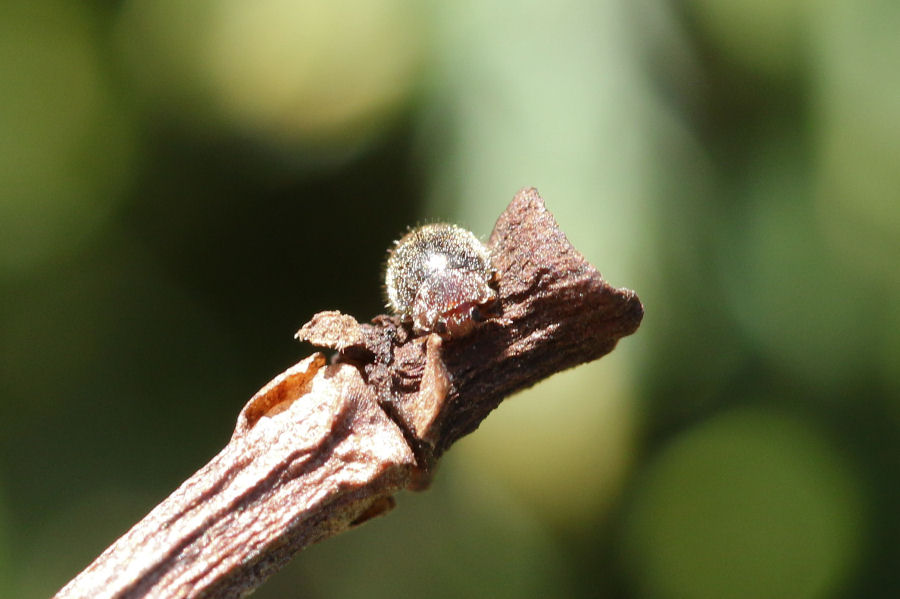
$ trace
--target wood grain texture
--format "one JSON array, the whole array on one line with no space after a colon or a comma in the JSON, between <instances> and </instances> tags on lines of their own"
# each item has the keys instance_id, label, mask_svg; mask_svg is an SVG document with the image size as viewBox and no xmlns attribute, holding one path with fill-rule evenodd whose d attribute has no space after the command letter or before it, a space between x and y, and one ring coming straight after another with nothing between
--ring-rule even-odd
<instances>
[{"instance_id":1,"label":"wood grain texture","mask_svg":"<svg viewBox=\"0 0 900 599\"><path fill-rule=\"evenodd\" d=\"M56 598L229 598L247 595L302 548L392 509L398 490L427 488L437 460L456 440L472 431L506 397L558 371L601 357L639 326L644 309L633 291L611 287L567 240L534 188L521 191L499 218L489 242L498 282L500 316L481 325L468 337L446 341L436 335L416 336L399 317L382 315L367 324L335 311L316 314L297 334L299 339L336 351L331 364L318 352L282 373L250 399L239 416L235 432L227 446L60 591Z\"/></svg>"}]
</instances>

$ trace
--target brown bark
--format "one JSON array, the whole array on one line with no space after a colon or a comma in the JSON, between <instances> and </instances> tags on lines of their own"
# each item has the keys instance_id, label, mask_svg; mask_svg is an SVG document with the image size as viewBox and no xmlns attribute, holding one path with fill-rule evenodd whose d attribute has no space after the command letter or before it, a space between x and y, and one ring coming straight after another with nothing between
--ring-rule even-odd
<instances>
[{"instance_id":1,"label":"brown bark","mask_svg":"<svg viewBox=\"0 0 900 599\"><path fill-rule=\"evenodd\" d=\"M58 593L56 598L239 597L253 590L301 549L391 509L398 490L426 488L438 459L456 440L472 431L504 398L560 370L601 357L639 326L644 311L634 291L611 288L564 236L535 189L521 190L498 220L489 242L498 276L501 317L485 322L467 337L446 341L435 335L417 337L396 317L381 315L366 325L338 312L320 312L296 334L299 339L338 351L330 364L317 352L278 376L246 403L228 445Z\"/></svg>"}]
</instances>

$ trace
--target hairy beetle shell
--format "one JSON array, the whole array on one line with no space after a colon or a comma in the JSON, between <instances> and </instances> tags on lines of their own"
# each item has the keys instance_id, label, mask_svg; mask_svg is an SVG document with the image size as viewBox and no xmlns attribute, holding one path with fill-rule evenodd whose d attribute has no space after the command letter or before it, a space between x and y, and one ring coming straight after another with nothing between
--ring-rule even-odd
<instances>
[{"instance_id":1,"label":"hairy beetle shell","mask_svg":"<svg viewBox=\"0 0 900 599\"><path fill-rule=\"evenodd\" d=\"M468 334L478 322L485 319L497 301L497 293L492 287L494 271L491 265L490 252L474 234L453 224L437 223L416 228L397 241L388 259L385 282L390 308L405 319L410 320L416 333L436 332L445 337L459 337Z\"/></svg>"}]
</instances>

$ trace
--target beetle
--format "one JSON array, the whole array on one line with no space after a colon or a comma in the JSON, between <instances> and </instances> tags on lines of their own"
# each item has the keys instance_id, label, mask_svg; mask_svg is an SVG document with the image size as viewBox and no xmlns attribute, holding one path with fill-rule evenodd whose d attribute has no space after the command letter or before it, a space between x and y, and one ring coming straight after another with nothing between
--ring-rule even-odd
<instances>
[{"instance_id":1,"label":"beetle","mask_svg":"<svg viewBox=\"0 0 900 599\"><path fill-rule=\"evenodd\" d=\"M414 333L423 334L434 332L446 339L462 337L472 332L476 325L492 316L497 307L498 297L495 287L496 273L491 264L491 252L472 232L456 225L445 223L435 223L414 228L398 240L390 251L385 274L385 286L389 307L406 321L411 321Z\"/></svg>"}]
</instances>

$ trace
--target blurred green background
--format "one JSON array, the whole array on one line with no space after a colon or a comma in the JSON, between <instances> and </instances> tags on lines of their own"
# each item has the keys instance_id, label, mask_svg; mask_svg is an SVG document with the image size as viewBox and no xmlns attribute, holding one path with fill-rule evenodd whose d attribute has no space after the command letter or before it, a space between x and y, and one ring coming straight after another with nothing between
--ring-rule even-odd
<instances>
[{"instance_id":1,"label":"blurred green background","mask_svg":"<svg viewBox=\"0 0 900 599\"><path fill-rule=\"evenodd\" d=\"M292 341L292 333L318 309L339 309L365 320L381 311L380 270L389 242L417 221L450 219L485 235L519 187L537 186L568 236L614 285L637 289L647 311L642 328L602 361L562 374L510 400L448 454L429 493L403 493L393 514L307 550L260 589L255 597L582 597L670 599L897 597L900 593L900 4L894 1L563 0L559 2L198 0L40 1L2 3L0 26L0 596L30 599L50 596L227 442L240 407L265 381L312 351Z\"/></svg>"}]
</instances>

